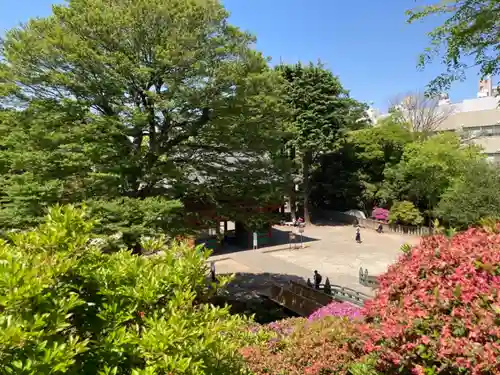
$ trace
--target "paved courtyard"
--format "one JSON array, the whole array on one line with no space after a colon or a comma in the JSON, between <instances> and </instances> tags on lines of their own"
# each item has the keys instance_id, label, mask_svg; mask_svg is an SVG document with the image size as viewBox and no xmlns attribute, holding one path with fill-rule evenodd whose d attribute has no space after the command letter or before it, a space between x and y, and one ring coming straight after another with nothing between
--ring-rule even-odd
<instances>
[{"instance_id":1,"label":"paved courtyard","mask_svg":"<svg viewBox=\"0 0 500 375\"><path fill-rule=\"evenodd\" d=\"M324 226L308 226L305 230L304 248L290 249L286 243L280 245L254 250L239 251L212 257L216 262L217 273L262 273L292 277L311 278L314 270L318 270L323 276L323 281L328 277L331 283L348 287L367 293L372 293L370 289L364 287L359 284L359 268L368 269L369 273L375 275L382 273L400 256L400 246L405 243L414 244L418 243L419 239L415 237L393 234L381 234L369 229L361 229L362 241L361 245L354 241L355 229L351 226L342 226L326 225ZM276 233L287 238L287 232L292 229L285 227L276 227Z\"/></svg>"}]
</instances>

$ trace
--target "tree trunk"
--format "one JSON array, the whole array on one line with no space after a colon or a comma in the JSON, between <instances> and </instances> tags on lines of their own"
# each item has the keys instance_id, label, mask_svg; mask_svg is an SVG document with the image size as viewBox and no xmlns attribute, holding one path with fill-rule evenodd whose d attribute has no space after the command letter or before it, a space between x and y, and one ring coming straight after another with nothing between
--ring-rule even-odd
<instances>
[{"instance_id":1,"label":"tree trunk","mask_svg":"<svg viewBox=\"0 0 500 375\"><path fill-rule=\"evenodd\" d=\"M291 215L291 220L294 221L295 221L296 217L296 199L295 184L293 184L289 194L288 200L288 204L290 209Z\"/></svg>"},{"instance_id":2,"label":"tree trunk","mask_svg":"<svg viewBox=\"0 0 500 375\"><path fill-rule=\"evenodd\" d=\"M296 219L296 192L294 174L292 170L292 175L291 173L289 184L290 182L290 187L288 199L288 204L290 209L291 217L291 221L295 221ZM293 164L296 156L295 151L295 147L291 146L290 145L289 152L289 157Z\"/></svg>"},{"instance_id":3,"label":"tree trunk","mask_svg":"<svg viewBox=\"0 0 500 375\"><path fill-rule=\"evenodd\" d=\"M304 217L304 221L307 225L311 224L311 220L309 210L309 192L310 194L309 179L310 169L312 161L312 151L306 151L303 156L302 160L303 178L303 203Z\"/></svg>"}]
</instances>

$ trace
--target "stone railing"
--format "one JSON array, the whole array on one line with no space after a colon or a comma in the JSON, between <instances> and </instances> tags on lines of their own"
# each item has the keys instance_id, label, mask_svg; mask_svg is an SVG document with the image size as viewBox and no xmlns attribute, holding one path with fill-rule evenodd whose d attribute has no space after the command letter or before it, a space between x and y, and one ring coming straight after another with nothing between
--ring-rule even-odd
<instances>
[{"instance_id":1,"label":"stone railing","mask_svg":"<svg viewBox=\"0 0 500 375\"><path fill-rule=\"evenodd\" d=\"M396 224L390 224L367 218L366 219L360 218L338 211L325 211L327 210L321 212L321 216L327 219L338 222L355 225L357 224L364 228L377 230L381 223L384 232L388 232L416 236L427 236L432 234L432 228L427 227L407 226Z\"/></svg>"}]
</instances>

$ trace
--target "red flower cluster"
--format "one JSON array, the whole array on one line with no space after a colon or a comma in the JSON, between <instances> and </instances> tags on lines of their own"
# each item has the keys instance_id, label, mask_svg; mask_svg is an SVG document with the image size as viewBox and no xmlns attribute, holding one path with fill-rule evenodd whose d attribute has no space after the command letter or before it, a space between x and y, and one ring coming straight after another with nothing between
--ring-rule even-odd
<instances>
[{"instance_id":1,"label":"red flower cluster","mask_svg":"<svg viewBox=\"0 0 500 375\"><path fill-rule=\"evenodd\" d=\"M367 322L360 330L365 342L365 351L379 355L379 371L385 374L397 373L432 374L457 374L462 373L487 375L500 373L500 304L499 300L500 286L500 234L478 229L470 229L449 239L444 236L427 237L407 255L402 256L380 279L380 287L374 300L366 303L363 313Z\"/></svg>"}]
</instances>

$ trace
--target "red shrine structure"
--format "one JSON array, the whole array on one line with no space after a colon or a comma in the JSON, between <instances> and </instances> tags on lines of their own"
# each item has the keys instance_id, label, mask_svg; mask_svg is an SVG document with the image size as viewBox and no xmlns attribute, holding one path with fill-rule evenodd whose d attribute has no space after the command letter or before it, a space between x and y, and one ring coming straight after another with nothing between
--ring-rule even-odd
<instances>
[{"instance_id":1,"label":"red shrine structure","mask_svg":"<svg viewBox=\"0 0 500 375\"><path fill-rule=\"evenodd\" d=\"M206 229L215 229L215 233L206 238L201 239L205 244L206 247L214 249L218 247L227 241L244 248L251 248L254 244L254 233L256 233L258 247L269 245L272 239L272 225L279 221L279 214L284 206L282 202L270 202L263 203L255 201L246 201L232 200L227 198L212 202L206 202L190 200L185 200L184 205L189 216L188 220L190 225L201 230ZM228 230L228 222L234 223L234 229Z\"/></svg>"}]
</instances>

